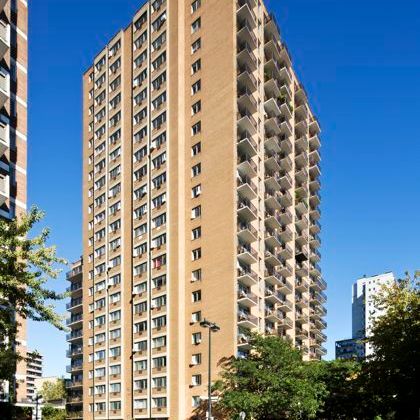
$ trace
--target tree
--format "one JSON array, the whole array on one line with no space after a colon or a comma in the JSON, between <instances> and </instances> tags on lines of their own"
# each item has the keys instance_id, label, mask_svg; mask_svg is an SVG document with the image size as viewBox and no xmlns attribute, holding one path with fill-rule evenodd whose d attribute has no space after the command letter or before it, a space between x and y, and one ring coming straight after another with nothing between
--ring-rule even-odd
<instances>
[{"instance_id":1,"label":"tree","mask_svg":"<svg viewBox=\"0 0 420 420\"><path fill-rule=\"evenodd\" d=\"M20 356L15 351L17 330L19 326L15 319L22 318L48 322L57 328L63 330L62 318L56 313L53 305L48 302L62 300L66 295L55 292L46 286L46 282L52 279L57 279L60 271L56 266L67 263L64 259L57 257L55 246L46 246L50 233L49 229L45 228L37 235L29 237L37 223L42 220L44 213L34 206L28 213L9 221L0 219L0 294L1 298L0 315L0 344L0 380L11 380L15 371L16 362Z\"/></svg>"},{"instance_id":2,"label":"tree","mask_svg":"<svg viewBox=\"0 0 420 420\"><path fill-rule=\"evenodd\" d=\"M325 385L326 389L326 394L324 397L323 404L318 414L318 418L334 420L373 419L378 411L378 398L370 392L369 388L365 384L363 373L363 364L355 360L337 360L328 362L324 361L316 363L318 380L322 381Z\"/></svg>"},{"instance_id":3,"label":"tree","mask_svg":"<svg viewBox=\"0 0 420 420\"><path fill-rule=\"evenodd\" d=\"M292 347L290 343L280 337L274 336L251 335L249 341L251 349L249 356L245 359L233 357L222 362L221 380L214 387L220 395L220 399L215 408L225 415L219 418L237 418L241 411L245 412L249 418L270 420L289 419L314 418L321 404L321 400L325 393L325 386L318 380L313 367L309 364L303 362L301 353Z\"/></svg>"},{"instance_id":4,"label":"tree","mask_svg":"<svg viewBox=\"0 0 420 420\"><path fill-rule=\"evenodd\" d=\"M53 406L48 404L42 407L42 418L45 420L65 420L67 417L66 410L53 407Z\"/></svg>"},{"instance_id":5,"label":"tree","mask_svg":"<svg viewBox=\"0 0 420 420\"><path fill-rule=\"evenodd\" d=\"M41 389L39 392L42 396L42 397L45 402L58 401L65 400L66 394L65 382L63 378L60 378L55 381L45 381L42 385Z\"/></svg>"},{"instance_id":6,"label":"tree","mask_svg":"<svg viewBox=\"0 0 420 420\"><path fill-rule=\"evenodd\" d=\"M393 413L394 419L418 419L420 403L418 397L418 392L420 388L419 372L420 362L420 292L418 280L419 273L415 273L413 281L409 276L393 285L383 289L376 299L375 306L386 311L383 315L374 321L371 334L366 340L373 346L373 356L369 359L365 369L365 376L370 388L381 400L381 414L389 415Z\"/></svg>"}]
</instances>

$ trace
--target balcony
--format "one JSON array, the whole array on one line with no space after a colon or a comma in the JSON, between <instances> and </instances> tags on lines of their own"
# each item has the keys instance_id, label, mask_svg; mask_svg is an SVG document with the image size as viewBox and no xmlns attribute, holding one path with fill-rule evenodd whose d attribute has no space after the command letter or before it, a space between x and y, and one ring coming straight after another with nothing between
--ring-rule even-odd
<instances>
[{"instance_id":1,"label":"balcony","mask_svg":"<svg viewBox=\"0 0 420 420\"><path fill-rule=\"evenodd\" d=\"M303 340L307 339L308 337L308 331L306 329L298 327L296 327L295 332L296 338Z\"/></svg>"},{"instance_id":2,"label":"balcony","mask_svg":"<svg viewBox=\"0 0 420 420\"><path fill-rule=\"evenodd\" d=\"M66 371L67 373L71 373L84 370L83 369L83 363L77 363L79 364L75 364L67 365L66 367Z\"/></svg>"},{"instance_id":3,"label":"balcony","mask_svg":"<svg viewBox=\"0 0 420 420\"><path fill-rule=\"evenodd\" d=\"M246 42L245 42L238 44L238 46L237 61L239 66L245 66L251 69L251 70L255 70L257 67L257 61L256 59L251 45L250 45Z\"/></svg>"},{"instance_id":4,"label":"balcony","mask_svg":"<svg viewBox=\"0 0 420 420\"><path fill-rule=\"evenodd\" d=\"M281 277L281 281L278 287L278 289L282 294L287 295L292 293L293 291L293 287L291 283L282 276Z\"/></svg>"},{"instance_id":5,"label":"balcony","mask_svg":"<svg viewBox=\"0 0 420 420\"><path fill-rule=\"evenodd\" d=\"M66 381L66 388L74 389L77 388L82 388L83 386L83 381L81 378L80 380Z\"/></svg>"},{"instance_id":6,"label":"balcony","mask_svg":"<svg viewBox=\"0 0 420 420\"><path fill-rule=\"evenodd\" d=\"M82 298L77 298L79 299L72 299L71 302L67 303L66 305L66 309L69 311L79 308L81 308L83 303Z\"/></svg>"},{"instance_id":7,"label":"balcony","mask_svg":"<svg viewBox=\"0 0 420 420\"><path fill-rule=\"evenodd\" d=\"M301 215L307 212L309 207L306 198L302 198L298 197L296 200L295 208L297 213L300 215Z\"/></svg>"},{"instance_id":8,"label":"balcony","mask_svg":"<svg viewBox=\"0 0 420 420\"><path fill-rule=\"evenodd\" d=\"M322 291L326 289L327 289L327 284L324 279L321 278L323 277L315 276L311 276L311 285L310 283L311 288L317 291Z\"/></svg>"},{"instance_id":9,"label":"balcony","mask_svg":"<svg viewBox=\"0 0 420 420\"><path fill-rule=\"evenodd\" d=\"M239 222L237 228L238 234L238 238L247 243L251 243L257 240L258 238L258 233L256 229L249 223L243 222Z\"/></svg>"},{"instance_id":10,"label":"balcony","mask_svg":"<svg viewBox=\"0 0 420 420\"><path fill-rule=\"evenodd\" d=\"M270 229L266 229L264 236L266 245L273 248L279 248L283 246L283 243L280 236L278 234L276 230Z\"/></svg>"},{"instance_id":11,"label":"balcony","mask_svg":"<svg viewBox=\"0 0 420 420\"><path fill-rule=\"evenodd\" d=\"M310 166L309 171L309 175L310 173L311 180L313 180L317 178L321 175L321 172L319 164L315 164L315 165Z\"/></svg>"},{"instance_id":12,"label":"balcony","mask_svg":"<svg viewBox=\"0 0 420 420\"><path fill-rule=\"evenodd\" d=\"M270 133L270 137L273 136L277 135L277 136L281 133L281 129L280 127L282 123L282 121L280 117L273 115L268 115L265 120L265 129L267 133Z\"/></svg>"},{"instance_id":13,"label":"balcony","mask_svg":"<svg viewBox=\"0 0 420 420\"><path fill-rule=\"evenodd\" d=\"M292 303L286 299L281 299L279 303L278 304L278 308L283 311L285 312L292 311L293 307Z\"/></svg>"},{"instance_id":14,"label":"balcony","mask_svg":"<svg viewBox=\"0 0 420 420\"><path fill-rule=\"evenodd\" d=\"M0 156L4 154L10 146L10 131L9 126L8 124L1 121L0 122Z\"/></svg>"},{"instance_id":15,"label":"balcony","mask_svg":"<svg viewBox=\"0 0 420 420\"><path fill-rule=\"evenodd\" d=\"M274 14L270 14L269 16L265 18L264 26L265 34L269 37L274 37L278 39L280 39L280 35L279 28L276 21Z\"/></svg>"},{"instance_id":16,"label":"balcony","mask_svg":"<svg viewBox=\"0 0 420 420\"><path fill-rule=\"evenodd\" d=\"M66 335L66 340L71 342L77 340L82 339L83 333L83 331L81 330L75 330Z\"/></svg>"},{"instance_id":17,"label":"balcony","mask_svg":"<svg viewBox=\"0 0 420 420\"><path fill-rule=\"evenodd\" d=\"M248 287L250 287L257 283L258 283L258 276L252 269L243 267L241 267L237 269L237 275L238 281Z\"/></svg>"},{"instance_id":18,"label":"balcony","mask_svg":"<svg viewBox=\"0 0 420 420\"><path fill-rule=\"evenodd\" d=\"M243 66L239 66L238 69L238 84L239 86L249 90L249 91L254 92L257 88L257 81L255 77L251 68L245 65Z\"/></svg>"},{"instance_id":19,"label":"balcony","mask_svg":"<svg viewBox=\"0 0 420 420\"><path fill-rule=\"evenodd\" d=\"M244 327L250 329L256 328L258 325L258 318L246 312L239 309L238 312L237 321L239 326Z\"/></svg>"},{"instance_id":20,"label":"balcony","mask_svg":"<svg viewBox=\"0 0 420 420\"><path fill-rule=\"evenodd\" d=\"M311 151L309 155L309 161L311 166L314 165L318 164L321 160L320 154L318 150L318 149Z\"/></svg>"},{"instance_id":21,"label":"balcony","mask_svg":"<svg viewBox=\"0 0 420 420\"><path fill-rule=\"evenodd\" d=\"M83 354L83 347L81 346L79 347L73 347L66 351L66 357L69 358L79 356Z\"/></svg>"},{"instance_id":22,"label":"balcony","mask_svg":"<svg viewBox=\"0 0 420 420\"><path fill-rule=\"evenodd\" d=\"M9 181L9 176L7 175L1 175L0 173L0 206L4 204L9 197L10 192L9 189L10 188Z\"/></svg>"},{"instance_id":23,"label":"balcony","mask_svg":"<svg viewBox=\"0 0 420 420\"><path fill-rule=\"evenodd\" d=\"M283 314L279 311L273 308L267 307L265 309L265 318L271 322L278 322L282 320L283 318Z\"/></svg>"},{"instance_id":24,"label":"balcony","mask_svg":"<svg viewBox=\"0 0 420 420\"><path fill-rule=\"evenodd\" d=\"M302 296L296 295L295 298L295 305L298 307L303 308L308 306L309 302L310 301L306 298Z\"/></svg>"},{"instance_id":25,"label":"balcony","mask_svg":"<svg viewBox=\"0 0 420 420\"><path fill-rule=\"evenodd\" d=\"M251 200L257 197L257 188L250 178L246 177L242 177L238 176L237 179L237 186L238 192L240 196L248 200Z\"/></svg>"},{"instance_id":26,"label":"balcony","mask_svg":"<svg viewBox=\"0 0 420 420\"><path fill-rule=\"evenodd\" d=\"M302 230L303 231L297 231L296 234L296 243L301 246L305 245L308 241L308 237L309 238L306 232Z\"/></svg>"},{"instance_id":27,"label":"balcony","mask_svg":"<svg viewBox=\"0 0 420 420\"><path fill-rule=\"evenodd\" d=\"M308 151L309 147L308 137L306 135L302 135L295 140L296 153L299 153L304 151Z\"/></svg>"},{"instance_id":28,"label":"balcony","mask_svg":"<svg viewBox=\"0 0 420 420\"><path fill-rule=\"evenodd\" d=\"M3 107L10 96L10 77L6 70L2 68L0 68L0 108Z\"/></svg>"},{"instance_id":29,"label":"balcony","mask_svg":"<svg viewBox=\"0 0 420 420\"><path fill-rule=\"evenodd\" d=\"M271 303L272 304L278 304L282 302L284 298L281 294L274 289L274 287L266 287L265 290L265 299L266 301Z\"/></svg>"},{"instance_id":30,"label":"balcony","mask_svg":"<svg viewBox=\"0 0 420 420\"><path fill-rule=\"evenodd\" d=\"M303 151L296 155L295 159L296 169L298 170L309 165L309 161L308 154L306 151Z\"/></svg>"},{"instance_id":31,"label":"balcony","mask_svg":"<svg viewBox=\"0 0 420 420\"><path fill-rule=\"evenodd\" d=\"M70 318L66 319L66 325L69 326L74 326L77 324L78 324L82 323L83 319L83 315L80 313L81 314L73 315Z\"/></svg>"},{"instance_id":32,"label":"balcony","mask_svg":"<svg viewBox=\"0 0 420 420\"><path fill-rule=\"evenodd\" d=\"M10 25L9 25L2 21L0 21L0 59L4 58L5 54L6 54L10 47ZM0 10L2 9L0 6Z\"/></svg>"},{"instance_id":33,"label":"balcony","mask_svg":"<svg viewBox=\"0 0 420 420\"><path fill-rule=\"evenodd\" d=\"M308 178L308 172L306 168L302 168L297 172L296 173L295 177L297 182L300 183L306 182Z\"/></svg>"},{"instance_id":34,"label":"balcony","mask_svg":"<svg viewBox=\"0 0 420 420\"><path fill-rule=\"evenodd\" d=\"M308 218L306 214L301 212L300 211L300 215L297 215L295 222L295 224L296 230L300 232L308 227Z\"/></svg>"},{"instance_id":35,"label":"balcony","mask_svg":"<svg viewBox=\"0 0 420 420\"><path fill-rule=\"evenodd\" d=\"M242 199L243 200L239 200L237 205L238 215L240 218L248 223L251 221L255 220L257 217L257 209L250 201Z\"/></svg>"},{"instance_id":36,"label":"balcony","mask_svg":"<svg viewBox=\"0 0 420 420\"><path fill-rule=\"evenodd\" d=\"M68 287L67 286L66 291L70 293L75 293L73 292L81 291L83 285L81 281L73 283Z\"/></svg>"},{"instance_id":37,"label":"balcony","mask_svg":"<svg viewBox=\"0 0 420 420\"><path fill-rule=\"evenodd\" d=\"M253 4L252 0L239 0L237 3L237 19L242 22L247 21L249 25L253 28L256 26L256 17L253 8L255 4Z\"/></svg>"},{"instance_id":38,"label":"balcony","mask_svg":"<svg viewBox=\"0 0 420 420\"><path fill-rule=\"evenodd\" d=\"M280 285L281 284L283 280L281 275L274 269L273 268L269 268L265 270L265 282L268 284L272 286Z\"/></svg>"},{"instance_id":39,"label":"balcony","mask_svg":"<svg viewBox=\"0 0 420 420\"><path fill-rule=\"evenodd\" d=\"M310 215L311 219L315 220L319 220L321 216L321 212L318 206L312 207L311 205L310 211Z\"/></svg>"},{"instance_id":40,"label":"balcony","mask_svg":"<svg viewBox=\"0 0 420 420\"><path fill-rule=\"evenodd\" d=\"M319 236L320 235L315 234L310 236L310 244L312 248L319 248L321 244L321 240Z\"/></svg>"},{"instance_id":41,"label":"balcony","mask_svg":"<svg viewBox=\"0 0 420 420\"><path fill-rule=\"evenodd\" d=\"M317 135L319 134L321 130L318 120L314 117L313 116L309 124L309 129L311 134L313 135Z\"/></svg>"},{"instance_id":42,"label":"balcony","mask_svg":"<svg viewBox=\"0 0 420 420\"><path fill-rule=\"evenodd\" d=\"M243 135L238 136L238 151L240 155L248 156L251 158L257 154L258 146L257 144L250 133L245 132L241 134Z\"/></svg>"},{"instance_id":43,"label":"balcony","mask_svg":"<svg viewBox=\"0 0 420 420\"><path fill-rule=\"evenodd\" d=\"M280 264L277 270L283 277L288 277L292 274L293 270L291 265L286 261L282 259L280 260Z\"/></svg>"},{"instance_id":44,"label":"balcony","mask_svg":"<svg viewBox=\"0 0 420 420\"><path fill-rule=\"evenodd\" d=\"M256 163L252 160L252 156L246 155L242 155L238 154L237 167L239 173L243 176L251 178L255 177L257 174L258 168Z\"/></svg>"},{"instance_id":45,"label":"balcony","mask_svg":"<svg viewBox=\"0 0 420 420\"><path fill-rule=\"evenodd\" d=\"M274 249L267 249L264 254L265 262L269 264L274 267L280 264L280 257Z\"/></svg>"},{"instance_id":46,"label":"balcony","mask_svg":"<svg viewBox=\"0 0 420 420\"><path fill-rule=\"evenodd\" d=\"M289 317L283 316L283 317L278 323L278 330L280 335L282 335L284 331L284 330L293 328L293 322Z\"/></svg>"},{"instance_id":47,"label":"balcony","mask_svg":"<svg viewBox=\"0 0 420 420\"><path fill-rule=\"evenodd\" d=\"M298 277L295 282L295 290L302 293L303 292L307 292L309 287L309 284L304 278ZM299 264L296 265L299 266Z\"/></svg>"},{"instance_id":48,"label":"balcony","mask_svg":"<svg viewBox=\"0 0 420 420\"><path fill-rule=\"evenodd\" d=\"M249 308L257 305L258 303L258 297L253 293L246 289L242 288L241 287L238 291L238 295L237 300L238 298L238 303L242 306L248 307Z\"/></svg>"},{"instance_id":49,"label":"balcony","mask_svg":"<svg viewBox=\"0 0 420 420\"><path fill-rule=\"evenodd\" d=\"M270 211L266 210L265 215L265 220L266 228L272 230L277 231L277 232L281 231L283 227L282 224L279 211Z\"/></svg>"},{"instance_id":50,"label":"balcony","mask_svg":"<svg viewBox=\"0 0 420 420\"><path fill-rule=\"evenodd\" d=\"M305 90L302 85L299 85L296 91L295 95L295 99L298 104L298 106L302 104L307 104L308 102L308 98Z\"/></svg>"},{"instance_id":51,"label":"balcony","mask_svg":"<svg viewBox=\"0 0 420 420\"><path fill-rule=\"evenodd\" d=\"M258 258L258 254L257 253L250 245L240 244L239 244L237 248L237 256L239 261L245 264L249 265L257 262Z\"/></svg>"},{"instance_id":52,"label":"balcony","mask_svg":"<svg viewBox=\"0 0 420 420\"><path fill-rule=\"evenodd\" d=\"M242 110L237 114L238 124L238 128L243 132L248 132L252 134L250 135L254 135L257 131L257 124L252 114L244 110Z\"/></svg>"},{"instance_id":53,"label":"balcony","mask_svg":"<svg viewBox=\"0 0 420 420\"><path fill-rule=\"evenodd\" d=\"M239 23L238 24L238 30L237 32L238 42L241 43L245 42L249 44L253 49L257 47L258 43L257 39L254 33L253 32L253 28L251 24L249 23L249 19L245 19Z\"/></svg>"},{"instance_id":54,"label":"balcony","mask_svg":"<svg viewBox=\"0 0 420 420\"><path fill-rule=\"evenodd\" d=\"M313 136L309 138L309 143L311 151L319 149L321 145L318 135L313 135Z\"/></svg>"},{"instance_id":55,"label":"balcony","mask_svg":"<svg viewBox=\"0 0 420 420\"><path fill-rule=\"evenodd\" d=\"M240 89L239 91L238 89L238 97L237 99L238 103L238 107L241 109L245 109L252 114L257 111L258 105L255 99L251 90L244 89Z\"/></svg>"}]
</instances>

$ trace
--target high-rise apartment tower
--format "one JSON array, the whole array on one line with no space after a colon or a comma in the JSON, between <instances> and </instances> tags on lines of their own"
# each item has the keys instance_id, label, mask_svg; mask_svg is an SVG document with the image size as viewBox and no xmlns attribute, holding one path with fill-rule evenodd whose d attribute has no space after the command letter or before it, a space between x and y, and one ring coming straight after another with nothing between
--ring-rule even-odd
<instances>
[{"instance_id":1,"label":"high-rise apartment tower","mask_svg":"<svg viewBox=\"0 0 420 420\"><path fill-rule=\"evenodd\" d=\"M320 127L309 106L306 92L297 78L275 19L258 0L160 0L145 2L125 29L117 33L99 53L84 75L83 278L83 419L126 419L131 418L188 419L207 389L207 335L199 323L205 317L222 328L214 335L212 360L214 373L220 358L231 355L247 356L249 330L289 337L308 359L319 359L324 353L324 284L319 267Z\"/></svg>"},{"instance_id":2,"label":"high-rise apartment tower","mask_svg":"<svg viewBox=\"0 0 420 420\"><path fill-rule=\"evenodd\" d=\"M26 200L27 184L26 180L27 130L27 97L28 43L27 39L28 6L26 0L0 0L0 218L11 219L26 210ZM25 401L27 396L25 378L26 380L26 322L22 319L17 319L20 325L18 332L18 352L23 358L18 364L16 373L15 390L15 396L6 395L6 400L10 397L19 401ZM8 385L4 383L4 389L11 389Z\"/></svg>"}]
</instances>

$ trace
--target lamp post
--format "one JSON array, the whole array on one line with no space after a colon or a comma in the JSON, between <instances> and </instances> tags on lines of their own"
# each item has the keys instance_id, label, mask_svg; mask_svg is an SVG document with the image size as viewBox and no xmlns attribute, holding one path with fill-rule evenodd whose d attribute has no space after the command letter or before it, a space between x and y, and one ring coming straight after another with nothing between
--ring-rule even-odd
<instances>
[{"instance_id":1,"label":"lamp post","mask_svg":"<svg viewBox=\"0 0 420 420\"><path fill-rule=\"evenodd\" d=\"M216 323L208 321L209 320L204 319L204 320L200 322L200 326L204 328L208 328L209 333L208 346L208 419L211 420L212 418L212 412L211 389L211 338L212 332L217 332L221 329L220 328Z\"/></svg>"},{"instance_id":2,"label":"lamp post","mask_svg":"<svg viewBox=\"0 0 420 420\"><path fill-rule=\"evenodd\" d=\"M42 395L37 393L35 396L35 405L36 409L35 416L35 420L38 420L39 419L38 414L38 409L41 398L42 400Z\"/></svg>"}]
</instances>

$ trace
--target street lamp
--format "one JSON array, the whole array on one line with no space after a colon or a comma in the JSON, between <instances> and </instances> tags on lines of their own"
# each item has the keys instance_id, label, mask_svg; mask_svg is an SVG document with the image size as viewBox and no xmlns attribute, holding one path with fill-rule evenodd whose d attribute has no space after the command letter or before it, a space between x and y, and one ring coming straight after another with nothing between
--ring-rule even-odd
<instances>
[{"instance_id":1,"label":"street lamp","mask_svg":"<svg viewBox=\"0 0 420 420\"><path fill-rule=\"evenodd\" d=\"M212 332L217 332L221 329L220 328L216 323L208 321L209 320L204 319L204 320L200 322L200 326L204 328L208 328L209 332L208 347L208 419L211 420L212 418L212 412L211 389L211 336Z\"/></svg>"},{"instance_id":2,"label":"street lamp","mask_svg":"<svg viewBox=\"0 0 420 420\"><path fill-rule=\"evenodd\" d=\"M38 414L38 409L40 402L41 399L42 401L42 395L37 393L36 394L34 398L35 400L36 409L35 416L35 420L37 420L39 419Z\"/></svg>"}]
</instances>

